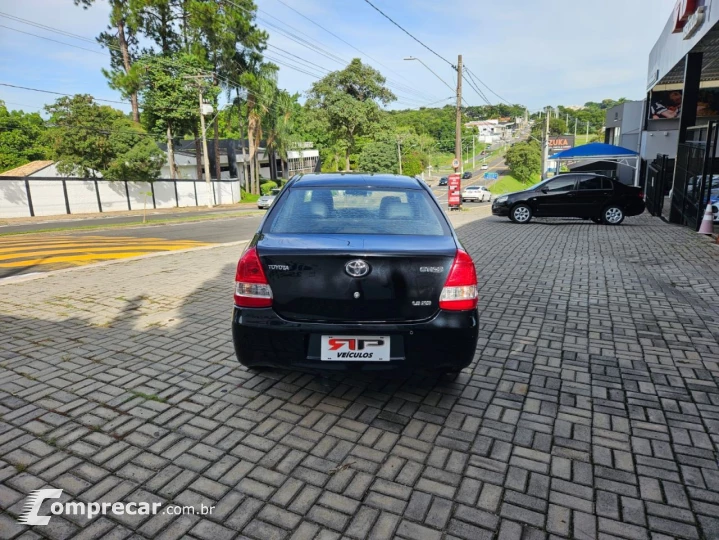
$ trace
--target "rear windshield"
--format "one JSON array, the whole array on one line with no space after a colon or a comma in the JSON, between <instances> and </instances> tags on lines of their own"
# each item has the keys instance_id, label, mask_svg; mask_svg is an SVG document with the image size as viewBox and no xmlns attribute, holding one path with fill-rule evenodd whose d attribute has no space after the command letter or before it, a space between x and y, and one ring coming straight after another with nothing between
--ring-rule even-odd
<instances>
[{"instance_id":1,"label":"rear windshield","mask_svg":"<svg viewBox=\"0 0 719 540\"><path fill-rule=\"evenodd\" d=\"M266 232L278 234L362 234L440 236L448 235L450 231L439 209L424 190L344 189L314 188L293 188L282 200L281 206L275 209L275 214Z\"/></svg>"}]
</instances>

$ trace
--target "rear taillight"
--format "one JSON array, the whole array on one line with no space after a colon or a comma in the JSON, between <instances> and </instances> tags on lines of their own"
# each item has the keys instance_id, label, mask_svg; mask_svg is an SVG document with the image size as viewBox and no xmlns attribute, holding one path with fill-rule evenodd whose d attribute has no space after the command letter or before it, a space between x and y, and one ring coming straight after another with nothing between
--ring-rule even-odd
<instances>
[{"instance_id":1,"label":"rear taillight","mask_svg":"<svg viewBox=\"0 0 719 540\"><path fill-rule=\"evenodd\" d=\"M639 193L639 197L642 199L644 199L644 192L640 190Z\"/></svg>"},{"instance_id":2,"label":"rear taillight","mask_svg":"<svg viewBox=\"0 0 719 540\"><path fill-rule=\"evenodd\" d=\"M255 246L245 252L238 263L235 282L235 292L234 296L235 304L240 307L270 307L272 304L272 292L262 267Z\"/></svg>"},{"instance_id":3,"label":"rear taillight","mask_svg":"<svg viewBox=\"0 0 719 540\"><path fill-rule=\"evenodd\" d=\"M477 278L474 264L470 256L464 250L458 250L454 260L447 279L441 293L439 303L440 309L446 310L459 311L475 309L477 307L478 299Z\"/></svg>"}]
</instances>

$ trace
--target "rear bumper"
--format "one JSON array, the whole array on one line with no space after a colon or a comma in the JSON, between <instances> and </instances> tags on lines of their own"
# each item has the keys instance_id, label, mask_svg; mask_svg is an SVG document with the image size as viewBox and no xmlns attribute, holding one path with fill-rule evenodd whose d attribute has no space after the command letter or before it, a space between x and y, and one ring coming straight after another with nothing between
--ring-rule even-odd
<instances>
[{"instance_id":1,"label":"rear bumper","mask_svg":"<svg viewBox=\"0 0 719 540\"><path fill-rule=\"evenodd\" d=\"M263 366L296 369L377 371L398 369L423 370L459 370L469 365L474 357L478 336L478 310L459 312L440 311L433 319L417 323L367 324L331 324L289 321L282 318L270 308L241 308L234 306L232 320L232 332L235 351L238 359L243 365L251 367ZM391 339L391 360L387 362L329 362L320 360L320 341L322 335L388 335Z\"/></svg>"},{"instance_id":2,"label":"rear bumper","mask_svg":"<svg viewBox=\"0 0 719 540\"><path fill-rule=\"evenodd\" d=\"M625 210L625 216L636 216L642 214L645 210L646 206L644 201L640 199L632 202L626 205Z\"/></svg>"}]
</instances>

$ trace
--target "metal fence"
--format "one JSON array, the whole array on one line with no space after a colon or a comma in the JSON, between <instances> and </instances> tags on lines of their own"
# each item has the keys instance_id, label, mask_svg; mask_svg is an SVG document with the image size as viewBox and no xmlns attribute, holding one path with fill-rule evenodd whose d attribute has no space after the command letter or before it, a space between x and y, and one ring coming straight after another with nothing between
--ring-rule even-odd
<instances>
[{"instance_id":1,"label":"metal fence","mask_svg":"<svg viewBox=\"0 0 719 540\"><path fill-rule=\"evenodd\" d=\"M719 171L719 162L716 158L718 131L719 123L712 121L707 125L688 128L687 141L679 144L673 185L669 220L673 223L683 224L698 231L709 197L710 185L714 177Z\"/></svg>"},{"instance_id":2,"label":"metal fence","mask_svg":"<svg viewBox=\"0 0 719 540\"><path fill-rule=\"evenodd\" d=\"M646 184L645 188L647 209L652 216L659 217L663 217L665 199L669 195L672 185L672 176L675 164L675 160L671 159L665 154L658 154L656 159L647 166Z\"/></svg>"}]
</instances>

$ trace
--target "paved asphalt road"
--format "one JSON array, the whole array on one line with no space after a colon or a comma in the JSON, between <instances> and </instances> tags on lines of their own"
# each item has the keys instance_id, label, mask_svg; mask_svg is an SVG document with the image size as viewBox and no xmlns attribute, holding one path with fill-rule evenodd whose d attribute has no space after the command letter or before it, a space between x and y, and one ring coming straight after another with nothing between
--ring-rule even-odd
<instances>
[{"instance_id":1,"label":"paved asphalt road","mask_svg":"<svg viewBox=\"0 0 719 540\"><path fill-rule=\"evenodd\" d=\"M0 232L28 232L28 234L0 237L0 280L20 275L61 269L104 261L135 257L159 252L180 250L216 244L244 241L252 238L263 217L254 210L247 210L248 215L237 217L238 210L216 209L207 211L152 214L155 219L163 219L203 215L228 216L210 220L129 227L38 233L31 232L56 227L81 227L109 225L138 222L138 216L111 216L78 220L49 220L39 223L0 227ZM478 167L472 179L463 182L463 187L471 185L486 185L482 172ZM488 161L489 171L502 171L505 162L501 156ZM433 186L433 191L440 202L446 205L447 187ZM489 203L466 203L467 208L480 211ZM465 215L461 221L477 217Z\"/></svg>"},{"instance_id":2,"label":"paved asphalt road","mask_svg":"<svg viewBox=\"0 0 719 540\"><path fill-rule=\"evenodd\" d=\"M203 221L87 231L55 233L42 233L0 237L0 280L17 275L55 270L109 260L134 257L158 252L180 250L208 245L241 241L251 239L263 216L248 216Z\"/></svg>"},{"instance_id":3,"label":"paved asphalt road","mask_svg":"<svg viewBox=\"0 0 719 540\"><path fill-rule=\"evenodd\" d=\"M6 225L0 226L0 234L7 233L21 233L46 230L52 228L63 228L101 226L120 224L140 223L143 217L136 215L126 215L120 216L109 214L105 214L100 217L96 217L84 219L60 219L49 217L45 220L15 225ZM204 216L213 215L219 217L225 215L234 217L241 213L256 214L263 211L253 207L244 208L201 210L169 212L148 211L147 216L149 220L186 218L190 216Z\"/></svg>"}]
</instances>

